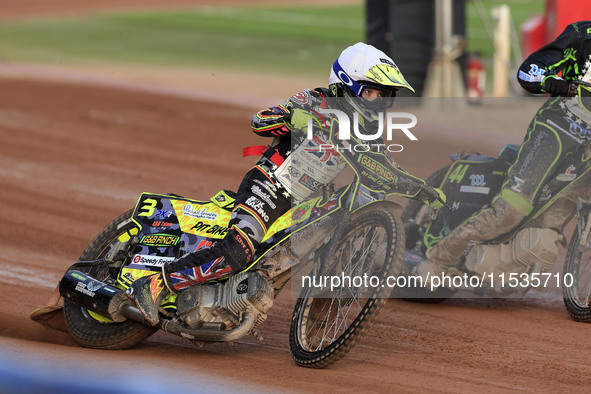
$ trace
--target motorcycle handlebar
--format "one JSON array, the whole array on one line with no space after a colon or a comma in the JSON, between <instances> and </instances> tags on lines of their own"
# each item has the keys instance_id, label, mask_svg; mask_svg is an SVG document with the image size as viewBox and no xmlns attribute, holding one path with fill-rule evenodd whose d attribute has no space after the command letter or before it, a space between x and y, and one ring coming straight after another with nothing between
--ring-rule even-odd
<instances>
[{"instance_id":1,"label":"motorcycle handlebar","mask_svg":"<svg viewBox=\"0 0 591 394\"><path fill-rule=\"evenodd\" d=\"M581 85L587 87L591 87L591 83L580 80L576 80L572 82L571 82L569 86L569 92L568 97L573 97L577 95L578 93L578 86Z\"/></svg>"},{"instance_id":2,"label":"motorcycle handlebar","mask_svg":"<svg viewBox=\"0 0 591 394\"><path fill-rule=\"evenodd\" d=\"M426 192L429 196L438 201L445 207L450 210L452 209L440 196L440 195L435 189L435 188L425 183L423 184L419 184L419 188L420 187L422 191Z\"/></svg>"}]
</instances>

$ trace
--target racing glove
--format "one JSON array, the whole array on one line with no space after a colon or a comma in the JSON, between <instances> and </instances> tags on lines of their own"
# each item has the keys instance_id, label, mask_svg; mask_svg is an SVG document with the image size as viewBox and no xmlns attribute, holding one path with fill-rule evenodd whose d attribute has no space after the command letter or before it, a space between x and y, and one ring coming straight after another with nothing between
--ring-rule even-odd
<instances>
[{"instance_id":1,"label":"racing glove","mask_svg":"<svg viewBox=\"0 0 591 394\"><path fill-rule=\"evenodd\" d=\"M278 106L280 107L271 107L270 110L274 113L281 116L283 126L282 127L277 129L273 134L278 135L284 135L290 132L288 124L289 125L291 121L291 115L289 111L284 107L282 106Z\"/></svg>"},{"instance_id":2,"label":"racing glove","mask_svg":"<svg viewBox=\"0 0 591 394\"><path fill-rule=\"evenodd\" d=\"M292 113L290 119L291 131L297 131L307 133L307 128L308 120L311 119L315 120L316 119L313 114L308 111L297 108L295 108Z\"/></svg>"},{"instance_id":3,"label":"racing glove","mask_svg":"<svg viewBox=\"0 0 591 394\"><path fill-rule=\"evenodd\" d=\"M553 75L555 76L549 76L544 79L541 84L543 91L552 95L561 96L568 96L569 90L569 83L564 79L560 77Z\"/></svg>"},{"instance_id":4,"label":"racing glove","mask_svg":"<svg viewBox=\"0 0 591 394\"><path fill-rule=\"evenodd\" d=\"M446 201L446 197L442 190L434 187L429 187L430 190L424 189L419 193L419 198L422 203L429 206L434 209L439 209L445 206Z\"/></svg>"}]
</instances>

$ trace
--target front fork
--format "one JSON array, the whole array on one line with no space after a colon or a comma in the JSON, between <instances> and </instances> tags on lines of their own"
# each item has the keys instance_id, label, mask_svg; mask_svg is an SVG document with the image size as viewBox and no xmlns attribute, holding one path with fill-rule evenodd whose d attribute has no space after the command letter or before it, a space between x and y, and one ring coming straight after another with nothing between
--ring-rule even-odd
<instances>
[{"instance_id":1,"label":"front fork","mask_svg":"<svg viewBox=\"0 0 591 394\"><path fill-rule=\"evenodd\" d=\"M591 231L591 209L586 209L591 206L591 199L585 200L579 198L577 201L577 211L575 217L578 221L577 226L577 230L579 234L579 246L582 248L589 248L589 234ZM587 213L585 214L585 210Z\"/></svg>"}]
</instances>

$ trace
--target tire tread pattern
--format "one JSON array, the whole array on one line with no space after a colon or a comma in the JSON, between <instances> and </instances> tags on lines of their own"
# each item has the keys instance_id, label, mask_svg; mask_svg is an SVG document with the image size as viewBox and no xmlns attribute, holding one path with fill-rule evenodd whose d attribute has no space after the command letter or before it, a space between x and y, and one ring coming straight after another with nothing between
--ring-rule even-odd
<instances>
[{"instance_id":1,"label":"tire tread pattern","mask_svg":"<svg viewBox=\"0 0 591 394\"><path fill-rule=\"evenodd\" d=\"M67 326L75 342L84 347L113 350L130 348L142 342L158 330L131 320L127 320L120 323L106 323L97 321L90 317L85 309L70 302L64 300L64 313ZM114 241L123 233L132 226L132 223L120 225L131 218L133 210L129 210L108 224L91 242L80 257L80 261L86 261L98 259L105 252L105 248Z\"/></svg>"},{"instance_id":2,"label":"tire tread pattern","mask_svg":"<svg viewBox=\"0 0 591 394\"><path fill-rule=\"evenodd\" d=\"M292 356L297 364L301 366L320 369L335 363L347 354L367 332L374 322L387 300L383 295L382 291L378 290L377 296L368 300L350 326L332 343L327 348L314 352L305 351L299 343L297 326L306 304L306 298L300 298L296 304L292 318L289 341ZM391 240L387 256L389 256L390 266L384 276L391 275L395 269L400 270L403 256L404 235L400 219L389 211L379 207L375 208L371 205L361 211L353 225L365 221L378 220L383 222L385 227L392 229ZM355 226L349 226L343 233L344 235Z\"/></svg>"}]
</instances>

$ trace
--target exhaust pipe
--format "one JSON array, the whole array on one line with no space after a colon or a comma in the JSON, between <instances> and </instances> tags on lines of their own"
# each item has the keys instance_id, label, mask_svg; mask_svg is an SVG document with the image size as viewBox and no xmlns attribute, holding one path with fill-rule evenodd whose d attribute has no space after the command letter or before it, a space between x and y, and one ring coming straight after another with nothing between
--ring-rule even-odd
<instances>
[{"instance_id":1,"label":"exhaust pipe","mask_svg":"<svg viewBox=\"0 0 591 394\"><path fill-rule=\"evenodd\" d=\"M191 329L169 320L162 320L158 325L158 327L165 331L188 339L193 341L214 342L232 342L252 332L253 329L256 324L256 316L249 311L244 314L242 320L238 326L229 330L206 328Z\"/></svg>"},{"instance_id":2,"label":"exhaust pipe","mask_svg":"<svg viewBox=\"0 0 591 394\"><path fill-rule=\"evenodd\" d=\"M77 270L67 271L60 282L59 291L63 298L77 305L109 318L115 322L122 322L129 319L148 325L140 311L126 294L125 291L95 279ZM242 320L238 326L230 330L207 328L192 329L168 320L161 320L157 327L165 331L194 341L219 342L229 342L234 341L245 335L251 333L257 321L254 313L248 311L243 315Z\"/></svg>"},{"instance_id":3,"label":"exhaust pipe","mask_svg":"<svg viewBox=\"0 0 591 394\"><path fill-rule=\"evenodd\" d=\"M142 322L144 322L144 318L139 310L133 306L133 303L125 293L125 291L102 282L91 277L86 274L76 270L72 270L67 272L61 280L59 287L60 295L65 299L75 304L109 318L116 322L120 322L124 321L128 318Z\"/></svg>"}]
</instances>

